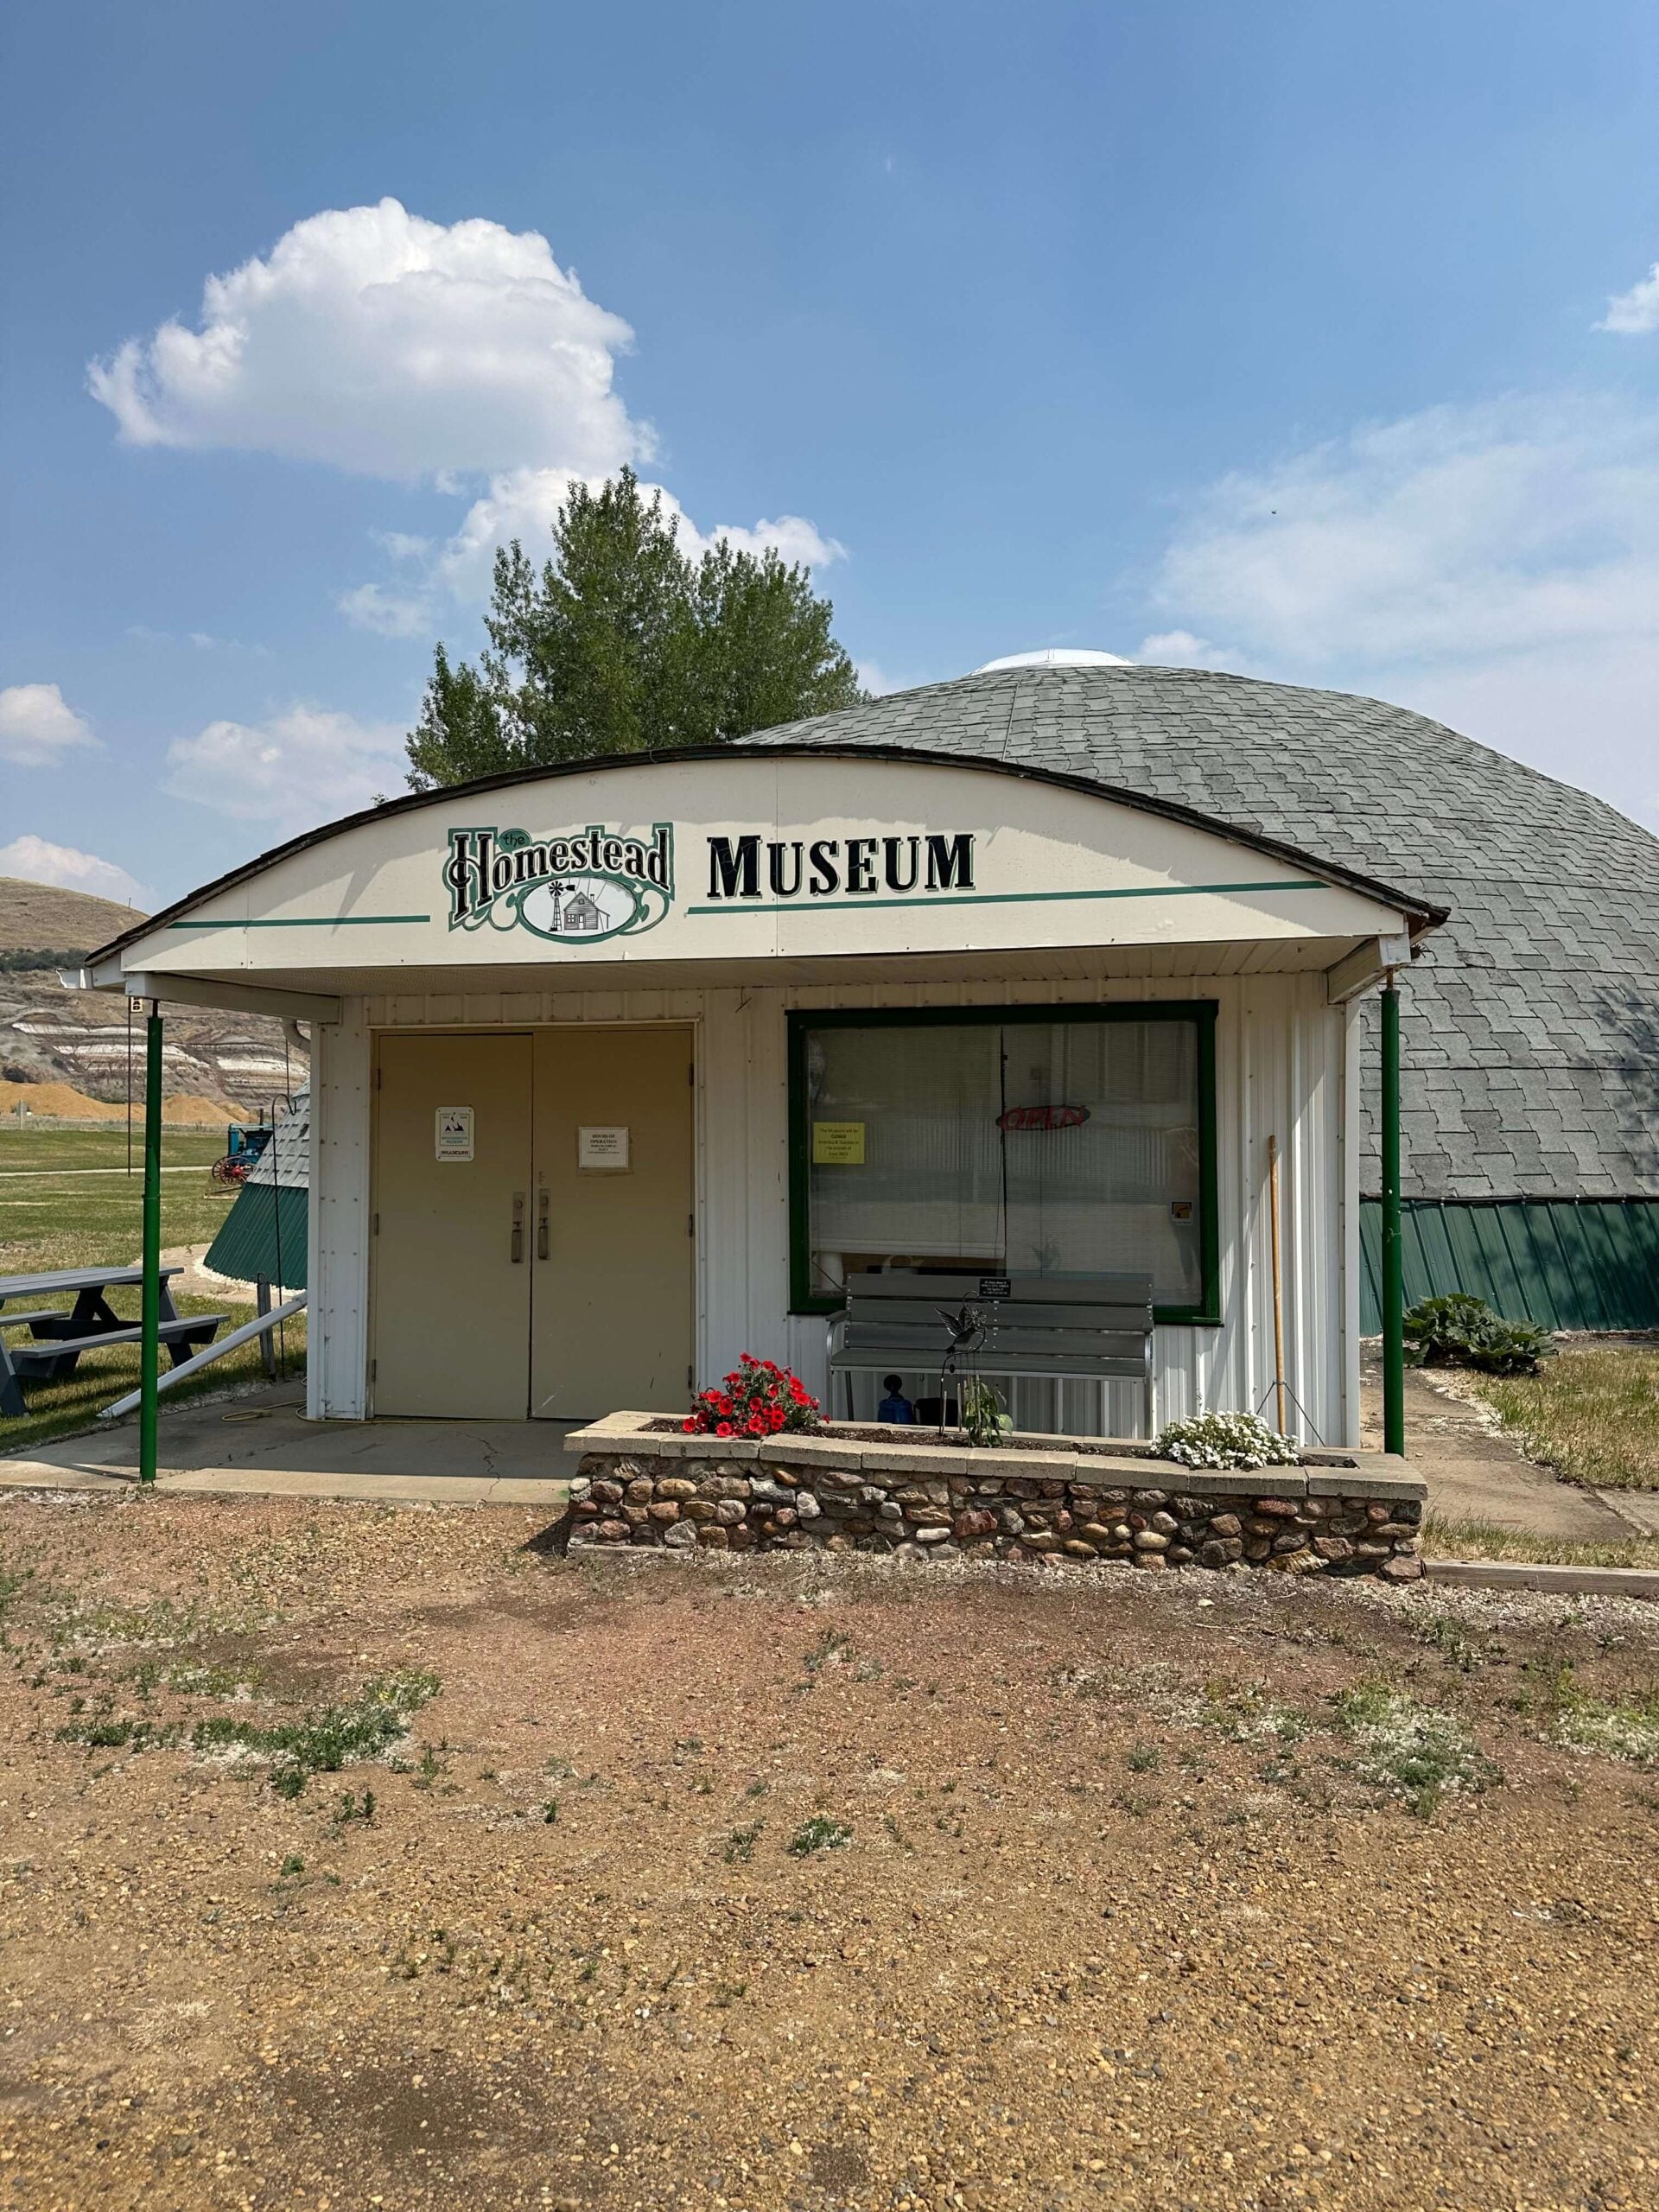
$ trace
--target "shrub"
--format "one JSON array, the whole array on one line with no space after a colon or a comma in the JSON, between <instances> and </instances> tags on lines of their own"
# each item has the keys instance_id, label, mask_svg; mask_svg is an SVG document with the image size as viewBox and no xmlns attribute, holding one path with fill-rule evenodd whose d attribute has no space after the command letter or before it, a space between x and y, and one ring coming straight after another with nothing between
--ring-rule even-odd
<instances>
[{"instance_id":1,"label":"shrub","mask_svg":"<svg viewBox=\"0 0 1659 2212\"><path fill-rule=\"evenodd\" d=\"M1273 1430L1255 1414L1211 1413L1166 1423L1154 1440L1154 1453L1193 1468L1216 1471L1300 1465L1299 1447L1288 1438Z\"/></svg>"},{"instance_id":2,"label":"shrub","mask_svg":"<svg viewBox=\"0 0 1659 2212\"><path fill-rule=\"evenodd\" d=\"M744 1353L737 1368L726 1376L722 1383L699 1392L682 1427L687 1433L705 1433L718 1436L761 1439L784 1432L802 1432L820 1426L819 1403L789 1370Z\"/></svg>"},{"instance_id":3,"label":"shrub","mask_svg":"<svg viewBox=\"0 0 1659 2212\"><path fill-rule=\"evenodd\" d=\"M1484 1300L1465 1293L1419 1300L1404 1316L1405 1360L1410 1365L1461 1365L1495 1374L1535 1373L1541 1361L1555 1349L1548 1332L1527 1323L1509 1321L1497 1313Z\"/></svg>"}]
</instances>

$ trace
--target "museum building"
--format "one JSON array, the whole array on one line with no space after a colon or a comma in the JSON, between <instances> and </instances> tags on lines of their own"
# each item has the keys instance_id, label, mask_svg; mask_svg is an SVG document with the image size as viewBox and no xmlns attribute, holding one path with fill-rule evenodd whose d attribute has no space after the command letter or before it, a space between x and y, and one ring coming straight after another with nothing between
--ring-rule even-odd
<instances>
[{"instance_id":1,"label":"museum building","mask_svg":"<svg viewBox=\"0 0 1659 2212\"><path fill-rule=\"evenodd\" d=\"M1156 1414L1266 1406L1280 1360L1295 1430L1310 1442L1357 1443L1362 1281L1362 1008L1391 979L1404 998L1447 906L1321 842L1249 826L1193 796L1108 782L1076 730L1076 682L1124 671L1037 667L983 675L734 746L581 762L397 799L296 839L184 899L92 957L85 981L136 998L263 1010L311 1025L308 1406L314 1416L591 1419L623 1408L673 1412L745 1351L785 1361L823 1394L828 1325L858 1285L879 1275L1151 1279ZM1145 1406L1133 1382L1022 1379L1010 1387L1018 1425L1084 1433L1136 1433ZM1030 692L1058 709L1050 758L1013 742ZM881 1378L857 1378L857 1410L873 1415Z\"/></svg>"}]
</instances>

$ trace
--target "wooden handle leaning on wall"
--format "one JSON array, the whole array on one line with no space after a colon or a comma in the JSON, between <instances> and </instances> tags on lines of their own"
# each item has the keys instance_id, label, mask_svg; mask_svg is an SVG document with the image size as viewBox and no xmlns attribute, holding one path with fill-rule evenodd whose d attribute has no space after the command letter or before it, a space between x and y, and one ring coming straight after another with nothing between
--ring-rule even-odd
<instances>
[{"instance_id":1,"label":"wooden handle leaning on wall","mask_svg":"<svg viewBox=\"0 0 1659 2212\"><path fill-rule=\"evenodd\" d=\"M1280 1191L1279 1155L1276 1136L1270 1135L1268 1140L1269 1218L1275 1384L1276 1427L1281 1433L1286 1433L1287 1421L1280 1218Z\"/></svg>"}]
</instances>

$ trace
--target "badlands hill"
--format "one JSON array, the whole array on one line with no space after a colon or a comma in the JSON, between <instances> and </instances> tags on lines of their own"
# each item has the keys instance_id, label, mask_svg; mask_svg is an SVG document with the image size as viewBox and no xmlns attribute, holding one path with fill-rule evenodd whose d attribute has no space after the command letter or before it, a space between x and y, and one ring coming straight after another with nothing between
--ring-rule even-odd
<instances>
[{"instance_id":1,"label":"badlands hill","mask_svg":"<svg viewBox=\"0 0 1659 2212\"><path fill-rule=\"evenodd\" d=\"M125 1005L115 995L66 991L56 973L144 918L138 911L78 892L0 876L0 1116L9 1115L20 1102L36 1114L102 1119L118 1101L124 1111L129 1077L129 1039ZM204 1008L168 1006L163 1081L169 1120L238 1118L307 1081L307 1058L271 1020ZM132 1039L134 1085L143 1092L143 1032L135 1020Z\"/></svg>"},{"instance_id":2,"label":"badlands hill","mask_svg":"<svg viewBox=\"0 0 1659 2212\"><path fill-rule=\"evenodd\" d=\"M0 875L0 956L33 951L83 955L121 934L145 916L139 911L93 895Z\"/></svg>"}]
</instances>

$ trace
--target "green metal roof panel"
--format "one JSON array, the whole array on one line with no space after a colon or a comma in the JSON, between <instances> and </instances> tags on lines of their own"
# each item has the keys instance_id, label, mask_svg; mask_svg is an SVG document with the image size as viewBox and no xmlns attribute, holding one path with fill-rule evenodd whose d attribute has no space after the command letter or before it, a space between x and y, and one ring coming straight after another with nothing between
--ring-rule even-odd
<instances>
[{"instance_id":1,"label":"green metal roof panel","mask_svg":"<svg viewBox=\"0 0 1659 2212\"><path fill-rule=\"evenodd\" d=\"M308 1287L308 1193L307 1190L267 1185L246 1185L238 1194L205 1255L205 1267L232 1279L253 1282L261 1277L296 1290Z\"/></svg>"},{"instance_id":2,"label":"green metal roof panel","mask_svg":"<svg viewBox=\"0 0 1659 2212\"><path fill-rule=\"evenodd\" d=\"M1659 1329L1659 1200L1523 1201L1494 1204L1408 1200L1402 1209L1405 1298L1408 1307L1425 1297L1463 1292L1480 1297L1505 1317L1559 1330L1618 1331ZM1362 1331L1373 1335L1381 1332L1381 1201L1365 1200L1361 1210Z\"/></svg>"}]
</instances>

